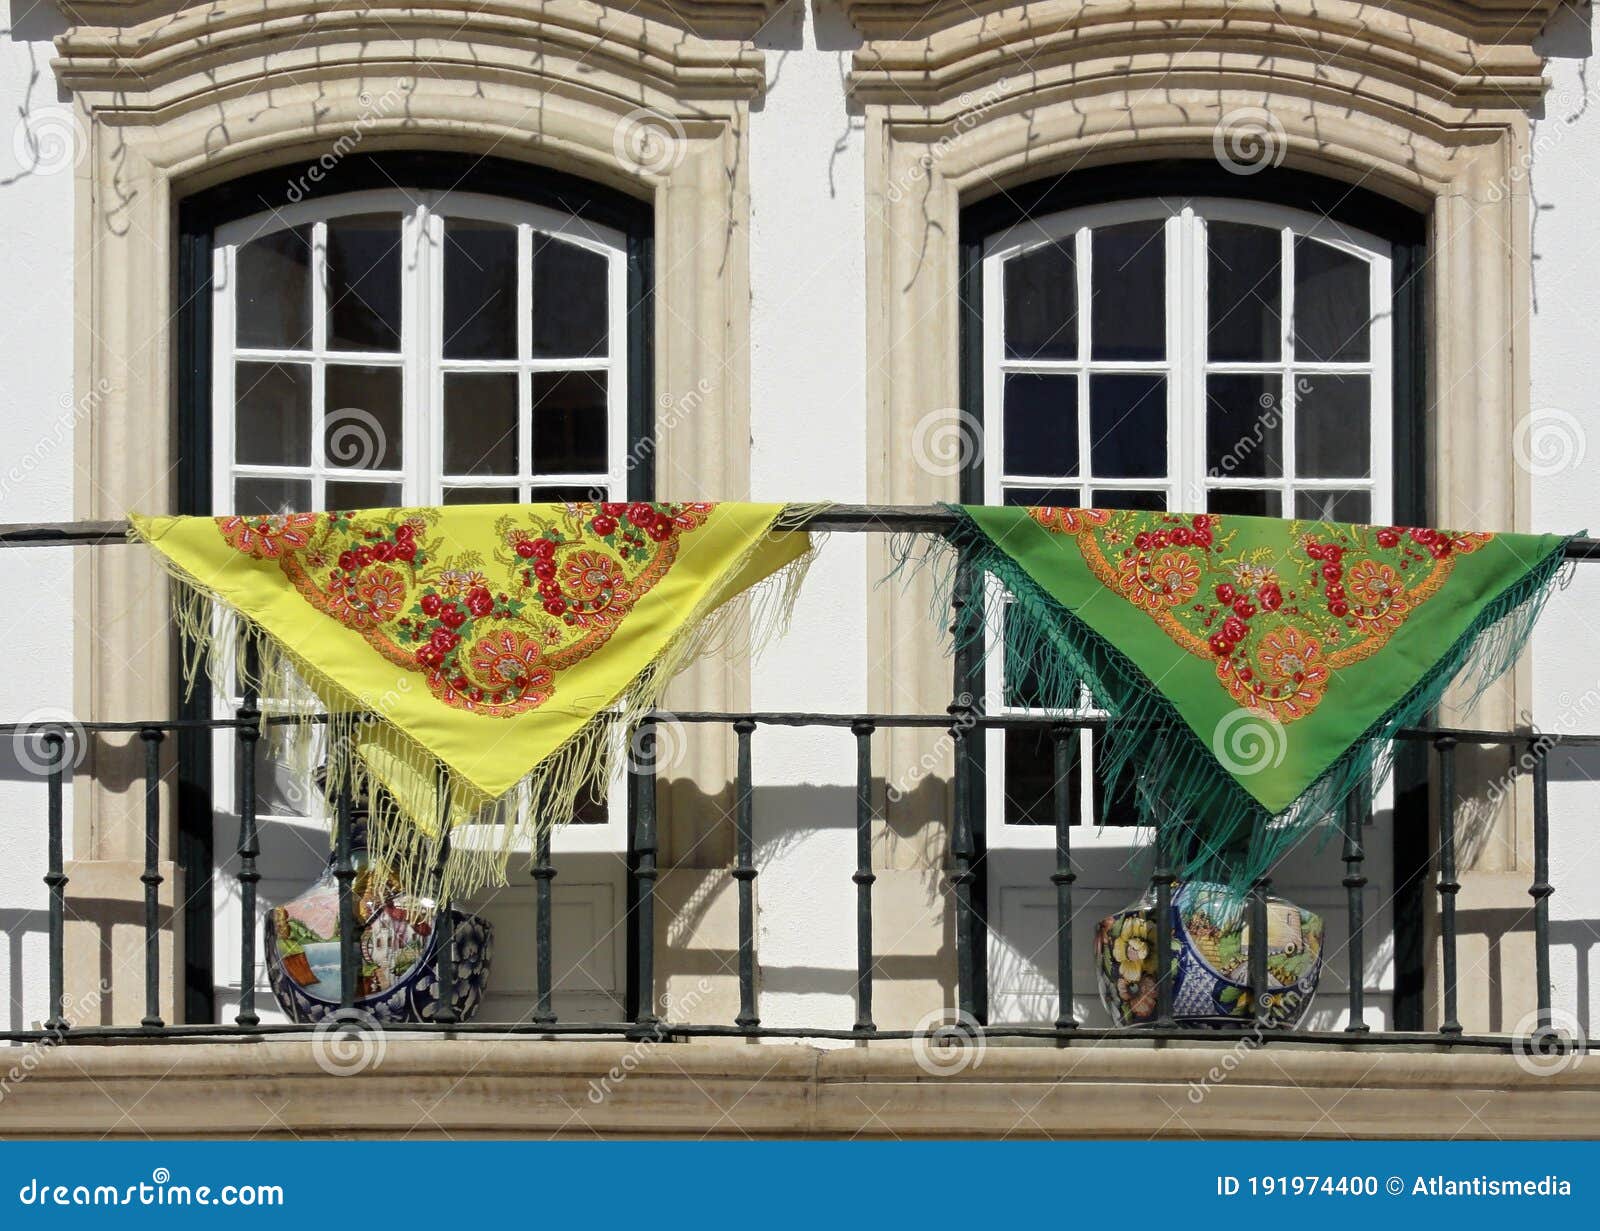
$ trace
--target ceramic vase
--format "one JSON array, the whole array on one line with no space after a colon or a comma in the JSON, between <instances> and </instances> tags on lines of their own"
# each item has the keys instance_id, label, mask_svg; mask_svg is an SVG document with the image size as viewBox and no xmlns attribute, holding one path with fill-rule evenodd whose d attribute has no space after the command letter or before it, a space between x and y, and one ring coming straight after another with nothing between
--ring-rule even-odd
<instances>
[{"instance_id":1,"label":"ceramic vase","mask_svg":"<svg viewBox=\"0 0 1600 1231\"><path fill-rule=\"evenodd\" d=\"M454 977L450 987L440 987L438 956L445 931L436 902L403 893L398 884L371 867L365 840L366 809L358 805L352 816L352 861L356 871L352 891L359 955L355 1010L382 1023L411 1023L432 1021L448 995L458 1022L472 1019L481 1004L491 962L493 934L491 924L478 916L451 909L448 924L454 935ZM331 857L326 872L300 896L264 912L266 966L272 991L283 1011L295 1022L315 1024L340 1012L341 960L338 882Z\"/></svg>"},{"instance_id":2,"label":"ceramic vase","mask_svg":"<svg viewBox=\"0 0 1600 1231\"><path fill-rule=\"evenodd\" d=\"M1242 904L1220 885L1200 882L1177 885L1171 900L1172 1017L1178 1026L1248 1026L1258 1013L1250 987L1249 961L1252 942L1248 904ZM1157 907L1152 893L1129 908L1100 921L1096 929L1096 967L1102 998L1115 1026L1149 1026L1157 1019ZM1294 1028L1305 1020L1321 969L1324 927L1321 917L1279 897L1267 898L1267 984L1265 1018L1275 1028Z\"/></svg>"}]
</instances>

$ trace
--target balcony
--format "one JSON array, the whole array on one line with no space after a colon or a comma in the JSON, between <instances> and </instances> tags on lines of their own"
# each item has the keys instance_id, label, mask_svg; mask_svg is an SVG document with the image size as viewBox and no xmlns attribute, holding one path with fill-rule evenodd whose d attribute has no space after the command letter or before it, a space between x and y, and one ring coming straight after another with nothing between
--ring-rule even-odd
<instances>
[{"instance_id":1,"label":"balcony","mask_svg":"<svg viewBox=\"0 0 1600 1231\"><path fill-rule=\"evenodd\" d=\"M1007 875L1047 924L1024 939L989 881L1002 844L983 778L985 744L1018 732L1047 742L1059 770L1103 721L1092 715L1002 713L985 703L980 665L961 654L951 662L951 700L943 713L674 712L644 727L626 791L625 908L616 924L628 971L615 1011L562 1011L576 966L564 958L557 900L564 862L547 835L511 871L531 900L527 927L498 924L497 952L532 971L522 998L495 1002L465 1022L445 1003L432 1020L391 1026L359 1018L355 979L343 980L341 1021L315 1028L276 1019L262 983L263 829L255 785L267 766L259 704L248 696L236 714L0 724L42 752L43 815L11 817L10 832L44 826L46 861L20 874L46 887L45 910L20 915L15 931L43 931L49 1018L0 1022L0 1037L26 1066L0 1096L0 1133L182 1133L200 1104L218 1132L361 1132L403 1123L438 1132L1083 1135L1261 1133L1261 1115L1285 1134L1436 1134L1442 1114L1469 1135L1573 1135L1600 1111L1600 1079L1578 1064L1588 1049L1583 1013L1558 1001L1553 985L1551 756L1600 747L1600 734L1432 727L1402 732L1412 787L1349 807L1331 844L1291 874L1294 885L1332 903L1317 1016L1306 1029L1286 1030L1263 1009L1232 1027L1194 1031L1174 1021L1171 979L1158 978L1158 1024L1134 1031L1105 1024L1085 962L1108 890L1084 891L1085 856L1105 863L1071 774L1054 775L1049 818L1006 853ZM853 902L854 969L815 974L817 993L848 986L850 1021L795 1012L805 972L768 966L761 920L785 895L757 898L774 863L757 853L764 794L754 770L764 750L797 731L854 754L853 808L825 823L849 829L854 864L827 863L816 894ZM173 969L182 923L172 868L171 748L213 741L231 744L238 783L237 836L213 873L238 903L236 1002L207 1020L186 1020ZM658 810L658 723L730 740L729 857L705 892L727 895L728 943L709 946L729 994L664 998L665 986L707 958L662 919L665 874ZM1506 936L1526 938L1533 994L1509 1009L1464 1013L1462 995L1483 999L1480 925L1463 921L1466 777L1484 750L1499 750L1511 768L1502 790L1526 788L1530 831L1526 908L1490 944L1493 964L1520 961ZM885 902L886 737L896 732L934 741L933 775L949 807L932 906L944 943L919 955L913 977L897 945L899 896ZM68 801L84 742L125 743L138 770L126 790L143 803L142 868L124 892L133 914L100 916L75 893L67 852ZM81 925L98 937L104 967L113 928L136 928L141 959L88 1006L75 995L68 931ZM1429 837L1425 884L1392 867L1380 892L1370 882L1376 810ZM817 515L812 528L850 535L942 530L941 509L852 507ZM125 551L120 525L0 527L0 545ZM336 807L333 865L343 917L354 918L351 808ZM1164 908L1175 890L1167 834L1153 834L1142 887ZM1398 947L1420 950L1422 1023L1402 1023ZM1259 883L1247 907L1257 936L1266 932L1268 882ZM1251 996L1261 1006L1268 978L1264 946L1249 963ZM341 970L360 966L352 928L342 929ZM776 1022L763 1002L776 981L790 1000ZM453 984L457 954L443 946L439 983ZM1167 952L1170 915L1158 908L1156 952ZM12 987L30 975L13 935ZM1575 545L1578 561L1600 560L1600 541Z\"/></svg>"}]
</instances>

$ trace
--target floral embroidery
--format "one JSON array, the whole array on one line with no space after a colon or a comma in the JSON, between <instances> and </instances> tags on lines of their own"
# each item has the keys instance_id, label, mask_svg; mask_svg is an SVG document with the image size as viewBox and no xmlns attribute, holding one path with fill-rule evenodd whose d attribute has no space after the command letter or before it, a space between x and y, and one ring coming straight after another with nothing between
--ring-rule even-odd
<instances>
[{"instance_id":1,"label":"floral embroidery","mask_svg":"<svg viewBox=\"0 0 1600 1231\"><path fill-rule=\"evenodd\" d=\"M446 557L443 540L431 534L439 514L424 510L218 518L218 531L232 548L257 559L273 559L311 606L360 634L389 661L423 674L433 695L451 706L488 715L511 716L538 707L555 695L557 675L600 649L637 602L657 584L677 559L680 539L706 523L711 504L607 503L533 507L509 512L496 522L494 559L469 551Z\"/></svg>"},{"instance_id":2,"label":"floral embroidery","mask_svg":"<svg viewBox=\"0 0 1600 1231\"><path fill-rule=\"evenodd\" d=\"M1092 509L1082 509L1066 507L1038 507L1028 509L1029 516L1044 528L1064 533L1074 534L1083 529L1105 524L1111 515L1107 511Z\"/></svg>"},{"instance_id":3,"label":"floral embroidery","mask_svg":"<svg viewBox=\"0 0 1600 1231\"><path fill-rule=\"evenodd\" d=\"M224 540L237 550L254 558L276 559L286 550L298 550L306 547L317 520L316 514L285 514L277 515L233 516L217 519Z\"/></svg>"},{"instance_id":4,"label":"floral embroidery","mask_svg":"<svg viewBox=\"0 0 1600 1231\"><path fill-rule=\"evenodd\" d=\"M1177 644L1194 654L1214 661L1217 679L1237 703L1287 724L1315 710L1338 670L1373 655L1417 608L1441 589L1458 555L1471 553L1490 541L1493 535L1390 526L1342 526L1317 522L1292 523L1293 550L1285 556L1235 545L1237 534L1214 514L1184 515L1130 511L1034 509L1028 513L1041 527L1073 537L1098 579L1152 618Z\"/></svg>"}]
</instances>

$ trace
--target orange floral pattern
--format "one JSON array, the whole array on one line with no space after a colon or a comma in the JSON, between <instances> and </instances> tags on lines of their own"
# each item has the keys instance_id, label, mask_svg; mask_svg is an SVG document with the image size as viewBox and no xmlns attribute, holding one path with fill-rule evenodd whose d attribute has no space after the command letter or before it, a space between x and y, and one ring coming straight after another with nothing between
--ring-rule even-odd
<instances>
[{"instance_id":1,"label":"orange floral pattern","mask_svg":"<svg viewBox=\"0 0 1600 1231\"><path fill-rule=\"evenodd\" d=\"M514 508L496 522L497 547L491 560L474 551L448 555L448 545L433 530L439 514L425 509L218 518L218 532L232 548L253 558L275 560L307 603L360 635L389 661L423 675L433 695L452 707L495 716L512 716L543 705L555 694L559 673L593 654L677 560L681 539L704 524L713 506L703 503L603 502Z\"/></svg>"},{"instance_id":2,"label":"orange floral pattern","mask_svg":"<svg viewBox=\"0 0 1600 1231\"><path fill-rule=\"evenodd\" d=\"M1374 654L1418 607L1439 591L1459 555L1479 550L1493 535L1393 526L1350 526L1316 522L1291 522L1286 552L1239 548L1226 520L1210 514L1188 515L1127 511L1032 509L1029 516L1046 529L1073 537L1096 578L1151 618L1182 648L1214 662L1217 679L1237 703L1287 724L1314 712L1339 670Z\"/></svg>"}]
</instances>

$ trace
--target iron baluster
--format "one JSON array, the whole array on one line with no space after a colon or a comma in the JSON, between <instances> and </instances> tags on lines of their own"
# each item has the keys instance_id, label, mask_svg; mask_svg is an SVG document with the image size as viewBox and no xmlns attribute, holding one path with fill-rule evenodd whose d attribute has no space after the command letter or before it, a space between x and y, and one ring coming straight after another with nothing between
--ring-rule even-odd
<instances>
[{"instance_id":1,"label":"iron baluster","mask_svg":"<svg viewBox=\"0 0 1600 1231\"><path fill-rule=\"evenodd\" d=\"M1365 857L1362 835L1366 812L1363 790L1357 789L1348 797L1345 808L1343 858L1346 868L1343 884L1347 891L1347 906L1349 925L1348 968L1349 972L1348 1005L1349 1021L1345 1030L1352 1033L1363 1033L1369 1030L1364 1017L1364 888L1368 881L1362 869Z\"/></svg>"},{"instance_id":2,"label":"iron baluster","mask_svg":"<svg viewBox=\"0 0 1600 1231\"><path fill-rule=\"evenodd\" d=\"M1457 877L1455 846L1455 751L1457 742L1452 736L1443 736L1434 741L1439 760L1440 808L1439 874L1437 888L1440 898L1442 954L1443 1018L1438 1031L1445 1036L1461 1035L1462 1029L1458 1016L1456 904L1460 886Z\"/></svg>"},{"instance_id":3,"label":"iron baluster","mask_svg":"<svg viewBox=\"0 0 1600 1231\"><path fill-rule=\"evenodd\" d=\"M140 879L144 886L145 1011L141 1025L158 1029L163 1023L160 1013L160 968L159 893L163 879L159 872L160 836L160 750L164 732L153 728L146 728L140 732L144 755L144 794L145 798L144 869Z\"/></svg>"},{"instance_id":4,"label":"iron baluster","mask_svg":"<svg viewBox=\"0 0 1600 1231\"><path fill-rule=\"evenodd\" d=\"M756 1003L754 943L754 881L758 871L753 865L753 797L752 736L756 723L749 719L742 719L732 724L737 738L737 765L735 822L737 852L732 875L737 884L740 1009L735 1019L737 1026L748 1028L760 1026Z\"/></svg>"},{"instance_id":5,"label":"iron baluster","mask_svg":"<svg viewBox=\"0 0 1600 1231\"><path fill-rule=\"evenodd\" d=\"M872 764L871 741L875 728L871 722L855 722L851 729L856 741L856 869L852 877L856 890L857 975L855 1031L868 1034L876 1029L872 1016L873 980L873 950L872 887L876 879L872 866Z\"/></svg>"},{"instance_id":6,"label":"iron baluster","mask_svg":"<svg viewBox=\"0 0 1600 1231\"><path fill-rule=\"evenodd\" d=\"M1076 729L1057 723L1051 729L1053 752L1053 813L1056 847L1056 868L1050 879L1056 887L1058 1003L1057 1029L1074 1030L1079 1024L1075 1018L1072 958L1072 886L1076 879L1071 860L1071 830L1072 808L1070 773L1073 753L1072 742L1077 740Z\"/></svg>"}]
</instances>

